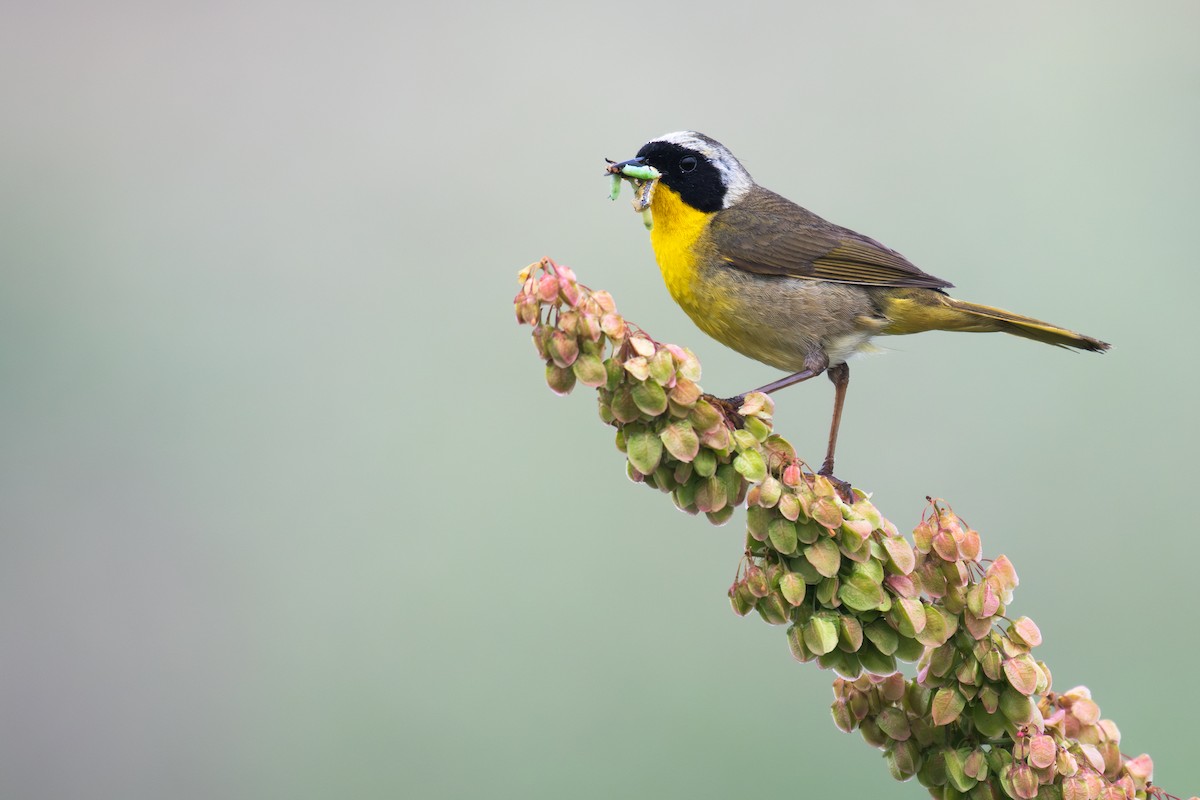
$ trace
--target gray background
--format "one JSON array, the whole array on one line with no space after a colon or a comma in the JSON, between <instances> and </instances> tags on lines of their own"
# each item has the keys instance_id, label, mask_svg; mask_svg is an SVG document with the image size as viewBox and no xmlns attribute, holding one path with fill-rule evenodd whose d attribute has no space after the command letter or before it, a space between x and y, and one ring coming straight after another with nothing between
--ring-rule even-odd
<instances>
[{"instance_id":1,"label":"gray background","mask_svg":"<svg viewBox=\"0 0 1200 800\"><path fill-rule=\"evenodd\" d=\"M1200 789L1196 745L1196 522L1195 220L1200 207L1200 13L1195 3L819 3L525 4L145 3L6 3L0 21L0 685L0 794L7 798L125 798L925 796L920 787L894 785L877 753L831 726L829 674L791 662L782 631L731 615L724 594L738 560L742 516L721 530L676 512L662 496L630 484L588 392L556 399L510 309L517 269L545 254L565 261L659 339L689 344L704 360L706 388L729 395L778 376L706 339L667 298L638 217L608 199L601 158L630 157L648 137L696 128L728 143L760 182L898 249L927 271L956 282L958 296L1035 315L1114 342L1110 355L1073 354L1008 337L934 334L882 342L891 352L856 362L838 463L903 530L916 524L927 493L947 498L984 536L986 554L1008 553L1023 579L1013 610L1038 620L1059 690L1084 682L1123 731L1123 750L1155 756L1158 782L1184 796ZM821 457L832 390L824 381L780 394L777 424L812 462Z\"/></svg>"}]
</instances>

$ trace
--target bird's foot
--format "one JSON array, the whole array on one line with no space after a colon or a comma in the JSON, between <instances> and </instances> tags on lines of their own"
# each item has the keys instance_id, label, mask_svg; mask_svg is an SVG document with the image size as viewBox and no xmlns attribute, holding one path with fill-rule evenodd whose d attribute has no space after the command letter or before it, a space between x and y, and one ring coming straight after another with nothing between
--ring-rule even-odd
<instances>
[{"instance_id":1,"label":"bird's foot","mask_svg":"<svg viewBox=\"0 0 1200 800\"><path fill-rule=\"evenodd\" d=\"M840 480L832 474L832 465L826 463L818 473L828 479L838 493L842 500L848 504L852 504L854 500L851 482Z\"/></svg>"},{"instance_id":2,"label":"bird's foot","mask_svg":"<svg viewBox=\"0 0 1200 800\"><path fill-rule=\"evenodd\" d=\"M744 402L745 395L740 395L730 398L721 398L708 394L702 396L716 407L723 417L728 425L734 429L740 429L744 427L745 421L739 411Z\"/></svg>"}]
</instances>

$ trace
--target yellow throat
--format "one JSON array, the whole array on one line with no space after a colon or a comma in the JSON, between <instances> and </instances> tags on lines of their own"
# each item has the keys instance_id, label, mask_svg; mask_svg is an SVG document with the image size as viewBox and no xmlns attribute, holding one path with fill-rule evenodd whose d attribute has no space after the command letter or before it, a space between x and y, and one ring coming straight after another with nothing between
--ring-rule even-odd
<instances>
[{"instance_id":1,"label":"yellow throat","mask_svg":"<svg viewBox=\"0 0 1200 800\"><path fill-rule=\"evenodd\" d=\"M696 268L699 254L693 249L705 231L713 213L699 211L685 203L677 192L660 183L654 189L651 202L653 225L650 233L651 243L665 283L672 298L690 314L694 313L700 305L696 296Z\"/></svg>"}]
</instances>

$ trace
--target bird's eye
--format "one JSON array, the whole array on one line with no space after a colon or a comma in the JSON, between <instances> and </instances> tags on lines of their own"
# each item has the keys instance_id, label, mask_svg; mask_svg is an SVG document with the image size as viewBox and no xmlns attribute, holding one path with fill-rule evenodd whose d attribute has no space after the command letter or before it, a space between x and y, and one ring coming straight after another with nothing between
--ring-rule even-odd
<instances>
[{"instance_id":1,"label":"bird's eye","mask_svg":"<svg viewBox=\"0 0 1200 800\"><path fill-rule=\"evenodd\" d=\"M681 172L690 172L696 169L698 162L696 158L691 156L686 156L679 161L679 165Z\"/></svg>"}]
</instances>

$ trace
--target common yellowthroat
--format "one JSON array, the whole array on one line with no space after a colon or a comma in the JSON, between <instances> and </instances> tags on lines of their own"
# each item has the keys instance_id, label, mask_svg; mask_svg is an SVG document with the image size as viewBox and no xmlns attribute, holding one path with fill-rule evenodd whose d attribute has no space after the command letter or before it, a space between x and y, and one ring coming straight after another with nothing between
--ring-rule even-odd
<instances>
[{"instance_id":1,"label":"common yellowthroat","mask_svg":"<svg viewBox=\"0 0 1200 800\"><path fill-rule=\"evenodd\" d=\"M827 372L836 389L826 457L819 473L832 477L837 436L849 377L848 357L866 348L873 336L907 334L935 330L1007 333L1058 346L1091 351L1106 351L1110 344L1036 319L950 297L945 291L953 284L923 272L898 253L868 237L832 223L756 183L730 151L716 140L691 130L666 134L643 145L634 159L610 164L608 173L635 181L635 208L649 214L650 239L669 294L704 332L740 353L792 374L757 389L767 394ZM742 396L725 401L737 409Z\"/></svg>"}]
</instances>

